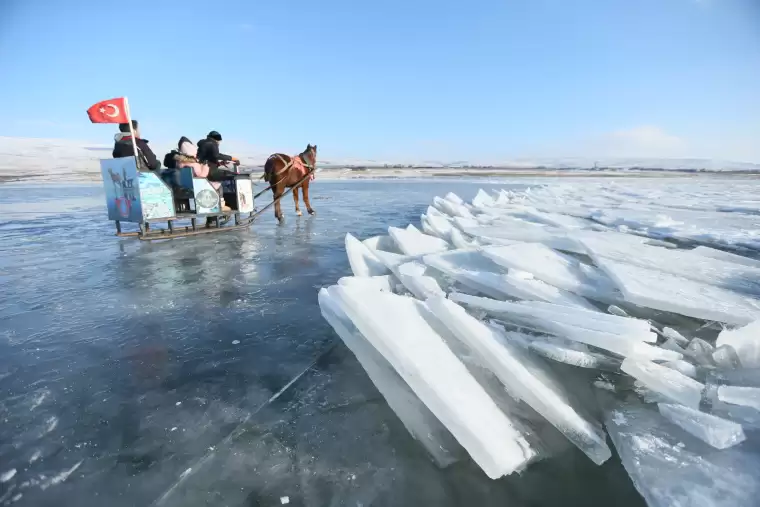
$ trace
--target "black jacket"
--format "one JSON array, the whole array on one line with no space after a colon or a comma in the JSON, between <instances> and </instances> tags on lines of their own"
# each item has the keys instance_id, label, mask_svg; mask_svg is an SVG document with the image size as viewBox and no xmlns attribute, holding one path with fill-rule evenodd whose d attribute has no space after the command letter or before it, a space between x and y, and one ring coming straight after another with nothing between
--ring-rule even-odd
<instances>
[{"instance_id":1,"label":"black jacket","mask_svg":"<svg viewBox=\"0 0 760 507\"><path fill-rule=\"evenodd\" d=\"M138 138L136 141L137 146L142 155L138 161L138 169L145 169L144 165L150 170L156 170L160 169L161 165L157 158L148 145L148 141L143 139ZM115 142L113 152L113 158L121 158L135 156L130 133L120 133L115 135Z\"/></svg>"},{"instance_id":2,"label":"black jacket","mask_svg":"<svg viewBox=\"0 0 760 507\"><path fill-rule=\"evenodd\" d=\"M218 143L211 139L206 138L197 143L198 148L197 155L198 160L202 163L218 165L221 162L231 161L232 157L228 155L220 153Z\"/></svg>"}]
</instances>

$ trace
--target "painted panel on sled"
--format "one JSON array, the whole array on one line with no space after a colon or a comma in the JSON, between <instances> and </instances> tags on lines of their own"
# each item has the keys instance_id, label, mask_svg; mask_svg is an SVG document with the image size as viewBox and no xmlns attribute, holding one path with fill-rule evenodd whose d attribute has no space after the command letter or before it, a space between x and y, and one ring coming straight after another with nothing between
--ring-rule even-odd
<instances>
[{"instance_id":1,"label":"painted panel on sled","mask_svg":"<svg viewBox=\"0 0 760 507\"><path fill-rule=\"evenodd\" d=\"M175 214L172 193L166 184L153 172L138 172L134 156L114 159L105 159L100 161L109 219L125 222L141 223L147 220L173 218Z\"/></svg>"}]
</instances>

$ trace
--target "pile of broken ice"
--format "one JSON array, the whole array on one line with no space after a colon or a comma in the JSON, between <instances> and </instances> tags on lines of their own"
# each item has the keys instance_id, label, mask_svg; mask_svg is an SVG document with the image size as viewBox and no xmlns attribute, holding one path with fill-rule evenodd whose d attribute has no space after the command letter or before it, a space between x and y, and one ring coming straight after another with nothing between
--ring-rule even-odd
<instances>
[{"instance_id":1,"label":"pile of broken ice","mask_svg":"<svg viewBox=\"0 0 760 507\"><path fill-rule=\"evenodd\" d=\"M453 194L436 198L421 219L421 229L389 227L387 235L358 240L348 233L345 247L354 275L318 293L322 314L355 355L401 421L439 466L446 467L467 454L493 479L520 471L574 444L598 465L609 459L608 433L636 487L651 505L752 505L759 497L760 454L752 435L760 426L760 260L702 246L689 249L641 235L630 235L574 213L563 213L559 203L532 197L530 192L480 191L470 205Z\"/></svg>"}]
</instances>

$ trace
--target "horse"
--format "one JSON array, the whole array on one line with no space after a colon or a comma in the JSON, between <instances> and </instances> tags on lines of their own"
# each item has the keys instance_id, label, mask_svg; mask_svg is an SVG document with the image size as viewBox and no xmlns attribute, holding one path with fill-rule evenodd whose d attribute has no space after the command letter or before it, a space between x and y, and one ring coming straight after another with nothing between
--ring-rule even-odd
<instances>
[{"instance_id":1,"label":"horse","mask_svg":"<svg viewBox=\"0 0 760 507\"><path fill-rule=\"evenodd\" d=\"M315 215L315 211L311 206L309 199L309 183L314 176L313 172L315 168L317 157L317 146L309 144L303 152L294 157L279 153L272 154L266 161L264 171L264 180L270 184L275 201L274 209L277 220L282 223L284 219L279 200L287 188L293 188L293 192L296 214L302 216L299 206L298 187L302 187L304 200L308 214ZM305 178L309 171L313 171L310 177Z\"/></svg>"}]
</instances>

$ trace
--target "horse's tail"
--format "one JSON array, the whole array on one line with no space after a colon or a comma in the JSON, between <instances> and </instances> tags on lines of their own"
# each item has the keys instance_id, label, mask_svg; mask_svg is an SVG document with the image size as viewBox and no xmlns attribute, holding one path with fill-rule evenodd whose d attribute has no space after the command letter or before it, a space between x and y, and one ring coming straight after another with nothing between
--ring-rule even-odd
<instances>
[{"instance_id":1,"label":"horse's tail","mask_svg":"<svg viewBox=\"0 0 760 507\"><path fill-rule=\"evenodd\" d=\"M275 155L271 155L265 162L264 171L264 175L263 177L265 182L270 182L270 177L274 172L274 165L275 165L274 161Z\"/></svg>"}]
</instances>

